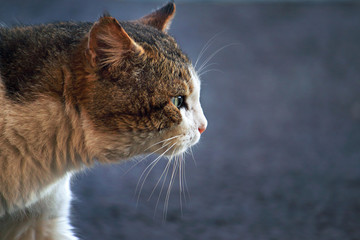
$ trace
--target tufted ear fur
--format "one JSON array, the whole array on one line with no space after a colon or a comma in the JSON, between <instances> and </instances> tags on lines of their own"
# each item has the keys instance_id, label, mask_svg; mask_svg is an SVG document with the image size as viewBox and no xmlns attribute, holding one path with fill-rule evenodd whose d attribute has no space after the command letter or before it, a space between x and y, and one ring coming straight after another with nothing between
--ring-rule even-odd
<instances>
[{"instance_id":1,"label":"tufted ear fur","mask_svg":"<svg viewBox=\"0 0 360 240\"><path fill-rule=\"evenodd\" d=\"M120 61L125 56L131 53L139 53L143 52L142 47L137 44L125 31L121 26L119 22L114 18L109 16L105 16L100 18L98 22L94 23L90 31L88 38L88 43L86 53L87 58L90 65L94 67L98 65L101 66L113 64Z\"/></svg>"},{"instance_id":2,"label":"tufted ear fur","mask_svg":"<svg viewBox=\"0 0 360 240\"><path fill-rule=\"evenodd\" d=\"M138 20L137 21L143 24L151 26L156 28L161 31L166 32L169 28L171 24L171 22L175 14L175 10L176 8L174 3L170 2L158 10L157 10L148 15L145 16Z\"/></svg>"}]
</instances>

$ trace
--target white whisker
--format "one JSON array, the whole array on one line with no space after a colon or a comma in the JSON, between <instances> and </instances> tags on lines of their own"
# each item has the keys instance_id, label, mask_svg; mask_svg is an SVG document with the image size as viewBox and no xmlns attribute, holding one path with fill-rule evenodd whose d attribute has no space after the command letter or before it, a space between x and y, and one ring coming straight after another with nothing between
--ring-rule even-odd
<instances>
[{"instance_id":1,"label":"white whisker","mask_svg":"<svg viewBox=\"0 0 360 240\"><path fill-rule=\"evenodd\" d=\"M149 200L152 196L155 190L160 182L161 178L162 179L165 172L166 171L163 171L159 178L159 179L153 189L148 199ZM169 165L172 161L173 156L171 156L168 161L167 165ZM166 165L165 169L167 167Z\"/></svg>"},{"instance_id":2,"label":"white whisker","mask_svg":"<svg viewBox=\"0 0 360 240\"><path fill-rule=\"evenodd\" d=\"M173 166L173 168L169 184L165 199L163 215L164 220L166 219L168 208L169 199L170 197L171 189L173 185L174 181L174 177L178 168L178 161L174 161Z\"/></svg>"},{"instance_id":3,"label":"white whisker","mask_svg":"<svg viewBox=\"0 0 360 240\"><path fill-rule=\"evenodd\" d=\"M165 167L161 176L165 175L164 176L164 178L160 191L156 204L154 212L154 216L155 215L160 199L162 194L165 183L167 178L168 172L169 169L172 161L170 160L172 159L171 157Z\"/></svg>"},{"instance_id":4,"label":"white whisker","mask_svg":"<svg viewBox=\"0 0 360 240\"><path fill-rule=\"evenodd\" d=\"M181 154L181 156L179 158L179 185L180 183L179 192L180 190L179 194L180 204L181 215L183 215L183 208L182 197L184 193L184 175L185 171L184 167L182 163L183 163L183 154ZM186 201L186 200L184 197L185 203ZM185 195L183 196L185 197Z\"/></svg>"},{"instance_id":5,"label":"white whisker","mask_svg":"<svg viewBox=\"0 0 360 240\"><path fill-rule=\"evenodd\" d=\"M154 216L156 211L161 197L164 187L168 174L168 172L170 168L172 161L173 157L174 159L174 154L176 149L173 149L173 150L166 166L164 169L163 174L161 174L165 176L160 191L156 204L156 205L154 212ZM165 220L164 217L163 220Z\"/></svg>"},{"instance_id":6,"label":"white whisker","mask_svg":"<svg viewBox=\"0 0 360 240\"><path fill-rule=\"evenodd\" d=\"M141 194L142 189L147 178L150 173L154 167L161 158L163 156L171 149L177 144L175 143L173 143L169 148L160 155L147 166L143 172L140 177L137 185L135 191L135 193L138 192L138 198L137 200L138 202ZM142 178L144 179L143 180L140 188L139 187L140 182ZM143 178L144 174L145 174L145 177Z\"/></svg>"},{"instance_id":7,"label":"white whisker","mask_svg":"<svg viewBox=\"0 0 360 240\"><path fill-rule=\"evenodd\" d=\"M202 74L202 71L203 71L209 67L211 66L218 65L220 64L214 63L210 63L206 65L201 71L201 72L199 71L197 71L197 74L200 75Z\"/></svg>"},{"instance_id":8,"label":"white whisker","mask_svg":"<svg viewBox=\"0 0 360 240\"><path fill-rule=\"evenodd\" d=\"M190 149L190 152L195 166L197 166L197 165L194 155L193 156L192 146L188 149Z\"/></svg>"},{"instance_id":9,"label":"white whisker","mask_svg":"<svg viewBox=\"0 0 360 240\"><path fill-rule=\"evenodd\" d=\"M175 136L174 136L158 142L154 144L153 144L145 149L144 151L148 150L149 149L154 146L159 144L173 139L176 138L180 137L181 135L180 134Z\"/></svg>"},{"instance_id":10,"label":"white whisker","mask_svg":"<svg viewBox=\"0 0 360 240\"><path fill-rule=\"evenodd\" d=\"M186 168L186 160L185 162L183 158L183 163L184 167L182 168L184 168L183 173L183 183L185 188L184 195L184 199L186 203L186 196L187 196L189 200L190 198L190 194L188 189L188 185L187 183L185 170Z\"/></svg>"},{"instance_id":11,"label":"white whisker","mask_svg":"<svg viewBox=\"0 0 360 240\"><path fill-rule=\"evenodd\" d=\"M195 70L198 62L206 51L210 46L211 44L218 35L224 31L222 31L216 34L207 41L204 46L200 52L194 65L194 68Z\"/></svg>"},{"instance_id":12,"label":"white whisker","mask_svg":"<svg viewBox=\"0 0 360 240\"><path fill-rule=\"evenodd\" d=\"M211 59L220 52L226 48L234 45L238 45L238 43L230 43L232 44L228 44L220 48L210 55L202 64L198 70L198 72L201 72L202 70Z\"/></svg>"},{"instance_id":13,"label":"white whisker","mask_svg":"<svg viewBox=\"0 0 360 240\"><path fill-rule=\"evenodd\" d=\"M217 72L224 73L224 72L218 69L208 69L208 70L201 72L203 73L198 74L199 79L202 75L203 75L209 72L213 71Z\"/></svg>"},{"instance_id":14,"label":"white whisker","mask_svg":"<svg viewBox=\"0 0 360 240\"><path fill-rule=\"evenodd\" d=\"M141 162L145 159L159 151L167 146L171 144L171 142L167 143L162 146L156 150L148 154L144 157L139 160L124 173L124 175L125 175ZM172 139L172 138L171 139L167 139L165 140L169 140L168 141ZM160 141L162 142L166 141L164 140L165 141Z\"/></svg>"}]
</instances>

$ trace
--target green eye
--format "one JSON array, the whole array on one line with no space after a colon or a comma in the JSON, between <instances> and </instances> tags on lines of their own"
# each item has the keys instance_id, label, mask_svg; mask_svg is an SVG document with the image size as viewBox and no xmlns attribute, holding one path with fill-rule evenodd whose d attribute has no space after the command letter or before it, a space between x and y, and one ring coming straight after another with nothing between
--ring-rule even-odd
<instances>
[{"instance_id":1,"label":"green eye","mask_svg":"<svg viewBox=\"0 0 360 240\"><path fill-rule=\"evenodd\" d=\"M179 109L183 106L184 102L184 97L182 96L178 96L171 98L171 102Z\"/></svg>"}]
</instances>

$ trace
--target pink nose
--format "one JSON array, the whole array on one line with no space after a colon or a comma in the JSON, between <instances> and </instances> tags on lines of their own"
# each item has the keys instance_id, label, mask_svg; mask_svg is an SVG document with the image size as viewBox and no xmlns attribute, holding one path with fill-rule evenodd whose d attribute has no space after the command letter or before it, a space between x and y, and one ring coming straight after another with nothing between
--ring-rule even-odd
<instances>
[{"instance_id":1,"label":"pink nose","mask_svg":"<svg viewBox=\"0 0 360 240\"><path fill-rule=\"evenodd\" d=\"M205 127L199 127L198 129L201 135L206 129Z\"/></svg>"}]
</instances>

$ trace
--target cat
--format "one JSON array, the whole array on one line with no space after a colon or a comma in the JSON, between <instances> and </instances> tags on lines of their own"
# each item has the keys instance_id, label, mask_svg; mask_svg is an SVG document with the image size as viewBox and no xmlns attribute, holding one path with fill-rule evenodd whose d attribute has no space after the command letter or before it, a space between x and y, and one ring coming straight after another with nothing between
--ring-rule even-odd
<instances>
[{"instance_id":1,"label":"cat","mask_svg":"<svg viewBox=\"0 0 360 240\"><path fill-rule=\"evenodd\" d=\"M96 163L111 163L120 162L135 156L152 153L171 155L182 154L191 146L198 142L201 134L207 127L207 122L200 104L200 81L188 57L182 52L173 38L166 33L175 14L175 3L168 4L137 20L119 22L107 13L94 23L60 22L34 26L21 26L10 28L0 28L0 226L0 240L72 240L77 239L68 220L71 196L69 181L72 175Z\"/></svg>"}]
</instances>

